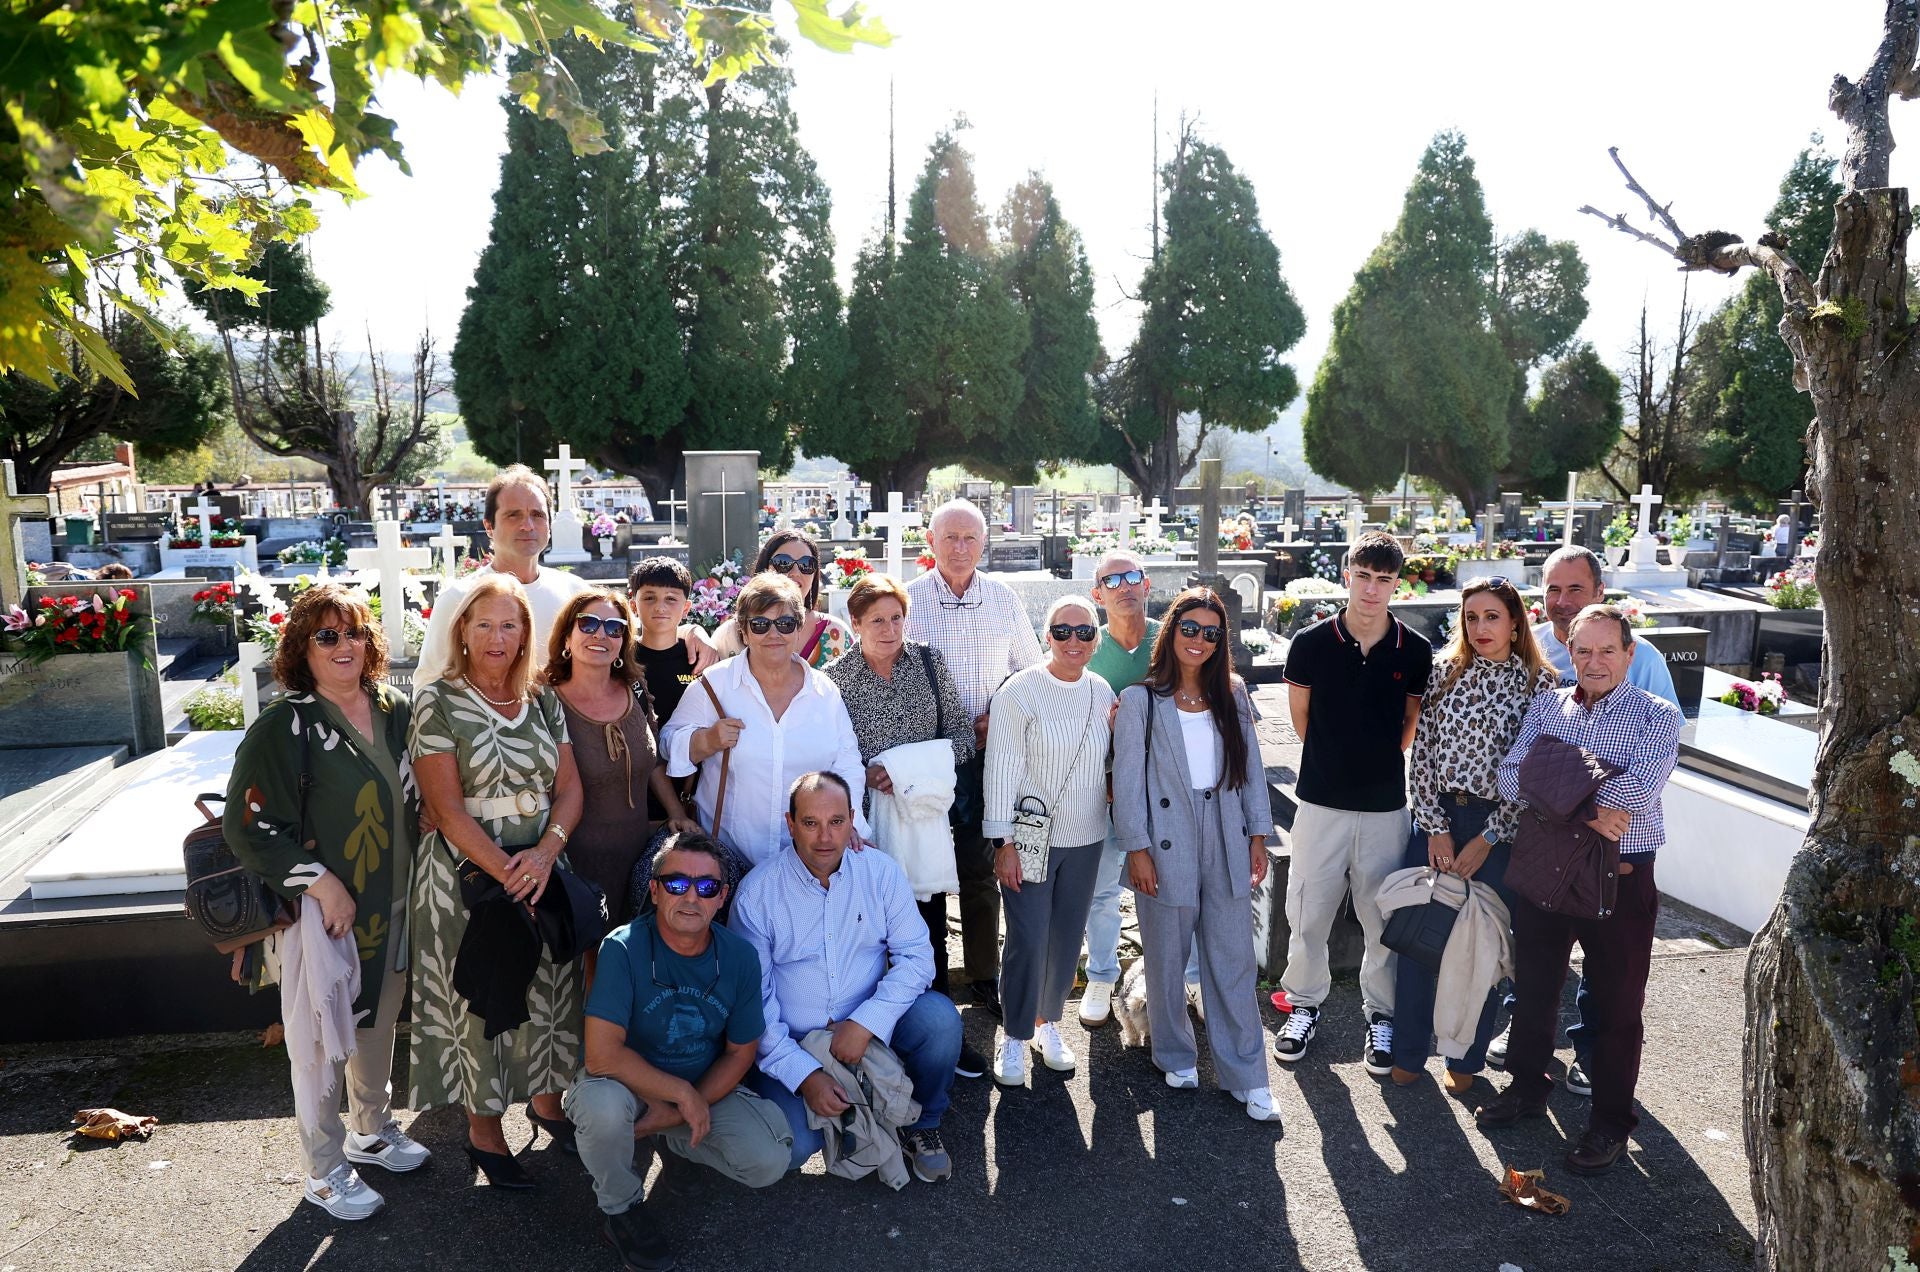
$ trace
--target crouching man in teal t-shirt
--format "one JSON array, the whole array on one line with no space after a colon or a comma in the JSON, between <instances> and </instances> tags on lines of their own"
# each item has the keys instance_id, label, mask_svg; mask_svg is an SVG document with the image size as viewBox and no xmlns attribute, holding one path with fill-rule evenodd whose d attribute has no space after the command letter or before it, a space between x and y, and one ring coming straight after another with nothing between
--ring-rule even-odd
<instances>
[{"instance_id":1,"label":"crouching man in teal t-shirt","mask_svg":"<svg viewBox=\"0 0 1920 1272\"><path fill-rule=\"evenodd\" d=\"M606 936L585 1010L585 1067L565 1099L582 1162L592 1176L603 1223L602 1234L629 1268L666 1268L673 1262L671 1249L642 1207L645 1167L635 1168L635 1143L650 1136L678 1155L754 1188L770 1185L786 1172L793 1140L783 1112L738 1084L753 1064L764 1026L759 958L747 940L712 922L728 898L724 868L712 839L700 831L669 835L652 860L650 892L655 912Z\"/></svg>"}]
</instances>

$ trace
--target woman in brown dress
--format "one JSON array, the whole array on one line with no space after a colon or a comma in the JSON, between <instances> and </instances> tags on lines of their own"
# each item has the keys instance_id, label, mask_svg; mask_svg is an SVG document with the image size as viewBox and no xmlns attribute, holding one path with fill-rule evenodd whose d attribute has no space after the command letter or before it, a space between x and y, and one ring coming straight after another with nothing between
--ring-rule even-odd
<instances>
[{"instance_id":1,"label":"woman in brown dress","mask_svg":"<svg viewBox=\"0 0 1920 1272\"><path fill-rule=\"evenodd\" d=\"M660 756L643 677L633 657L635 626L626 597L596 588L574 597L562 608L552 632L544 676L562 702L585 797L582 819L568 842L568 857L576 873L602 887L614 925L626 924L633 912L628 884L635 864L648 845L653 832L646 795L650 788L665 808L679 807ZM693 822L671 817L667 825L677 830L697 829ZM595 958L590 952L586 968L591 981Z\"/></svg>"}]
</instances>

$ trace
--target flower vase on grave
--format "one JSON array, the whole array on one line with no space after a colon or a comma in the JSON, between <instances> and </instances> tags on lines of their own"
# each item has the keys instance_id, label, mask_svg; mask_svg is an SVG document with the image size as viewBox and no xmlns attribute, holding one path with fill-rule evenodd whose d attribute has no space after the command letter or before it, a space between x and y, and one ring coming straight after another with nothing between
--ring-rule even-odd
<instances>
[{"instance_id":1,"label":"flower vase on grave","mask_svg":"<svg viewBox=\"0 0 1920 1272\"><path fill-rule=\"evenodd\" d=\"M615 536L604 536L597 539L602 558L610 560L614 557Z\"/></svg>"}]
</instances>

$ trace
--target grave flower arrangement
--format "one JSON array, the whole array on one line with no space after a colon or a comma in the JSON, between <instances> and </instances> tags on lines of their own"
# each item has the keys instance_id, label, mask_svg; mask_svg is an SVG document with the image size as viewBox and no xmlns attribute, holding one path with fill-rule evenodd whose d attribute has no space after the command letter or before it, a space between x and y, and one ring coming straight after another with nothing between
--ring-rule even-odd
<instances>
[{"instance_id":1,"label":"grave flower arrangement","mask_svg":"<svg viewBox=\"0 0 1920 1272\"><path fill-rule=\"evenodd\" d=\"M873 572L872 564L867 560L864 548L836 550L834 557L824 572L824 581L830 588L845 590L852 588L857 581Z\"/></svg>"},{"instance_id":2,"label":"grave flower arrangement","mask_svg":"<svg viewBox=\"0 0 1920 1272\"><path fill-rule=\"evenodd\" d=\"M277 554L277 559L284 564L318 564L324 561L330 568L344 566L346 559L346 543L342 538L335 536L322 541L306 540L283 549Z\"/></svg>"},{"instance_id":3,"label":"grave flower arrangement","mask_svg":"<svg viewBox=\"0 0 1920 1272\"><path fill-rule=\"evenodd\" d=\"M1267 628L1281 635L1288 635L1331 616L1337 612L1344 591L1316 577L1292 580L1269 608L1266 621Z\"/></svg>"},{"instance_id":4,"label":"grave flower arrangement","mask_svg":"<svg viewBox=\"0 0 1920 1272\"><path fill-rule=\"evenodd\" d=\"M1250 551L1254 545L1252 532L1245 522L1222 526L1218 538L1218 546L1223 549L1239 552Z\"/></svg>"},{"instance_id":5,"label":"grave flower arrangement","mask_svg":"<svg viewBox=\"0 0 1920 1272\"><path fill-rule=\"evenodd\" d=\"M1069 556L1099 557L1118 546L1118 538L1113 535L1100 534L1073 539L1069 545Z\"/></svg>"},{"instance_id":6,"label":"grave flower arrangement","mask_svg":"<svg viewBox=\"0 0 1920 1272\"><path fill-rule=\"evenodd\" d=\"M924 550L916 557L916 562L924 573L936 569L937 561L933 554L929 551Z\"/></svg>"},{"instance_id":7,"label":"grave flower arrangement","mask_svg":"<svg viewBox=\"0 0 1920 1272\"><path fill-rule=\"evenodd\" d=\"M1802 610L1819 607L1820 600L1812 558L1802 558L1785 570L1774 575L1767 584L1766 600L1778 610Z\"/></svg>"},{"instance_id":8,"label":"grave flower arrangement","mask_svg":"<svg viewBox=\"0 0 1920 1272\"><path fill-rule=\"evenodd\" d=\"M595 538L610 538L615 536L617 529L617 524L613 518L603 511L599 513L593 518L588 527L588 533Z\"/></svg>"},{"instance_id":9,"label":"grave flower arrangement","mask_svg":"<svg viewBox=\"0 0 1920 1272\"><path fill-rule=\"evenodd\" d=\"M6 645L36 664L58 655L124 652L135 647L147 624L147 617L134 611L135 591L110 589L92 593L40 598L30 611L18 605L10 607L3 624Z\"/></svg>"},{"instance_id":10,"label":"grave flower arrangement","mask_svg":"<svg viewBox=\"0 0 1920 1272\"><path fill-rule=\"evenodd\" d=\"M1316 547L1308 554L1307 561L1308 569L1314 577L1330 582L1337 582L1341 576L1339 568L1324 550Z\"/></svg>"},{"instance_id":11,"label":"grave flower arrangement","mask_svg":"<svg viewBox=\"0 0 1920 1272\"><path fill-rule=\"evenodd\" d=\"M485 554L476 556L470 553L462 557L456 570L456 577L464 578L491 567L492 553Z\"/></svg>"},{"instance_id":12,"label":"grave flower arrangement","mask_svg":"<svg viewBox=\"0 0 1920 1272\"><path fill-rule=\"evenodd\" d=\"M236 548L244 545L241 522L236 518L212 519L212 548ZM198 520L188 520L177 523L168 533L168 547L173 548L198 548L202 546L202 532Z\"/></svg>"},{"instance_id":13,"label":"grave flower arrangement","mask_svg":"<svg viewBox=\"0 0 1920 1272\"><path fill-rule=\"evenodd\" d=\"M1656 625L1656 619L1647 613L1639 600L1632 597L1623 597L1609 602L1616 605L1633 628L1647 628Z\"/></svg>"},{"instance_id":14,"label":"grave flower arrangement","mask_svg":"<svg viewBox=\"0 0 1920 1272\"><path fill-rule=\"evenodd\" d=\"M233 582L220 581L206 589L193 594L193 620L219 626L227 626L232 623L234 614L235 592Z\"/></svg>"},{"instance_id":15,"label":"grave flower arrangement","mask_svg":"<svg viewBox=\"0 0 1920 1272\"><path fill-rule=\"evenodd\" d=\"M1454 554L1457 559L1472 560L1498 560L1519 559L1523 554L1521 545L1515 541L1500 539L1489 545L1482 540L1462 547Z\"/></svg>"},{"instance_id":16,"label":"grave flower arrangement","mask_svg":"<svg viewBox=\"0 0 1920 1272\"><path fill-rule=\"evenodd\" d=\"M733 556L716 562L704 576L696 580L688 618L709 632L714 631L731 618L743 584L745 569L742 553L736 551Z\"/></svg>"},{"instance_id":17,"label":"grave flower arrangement","mask_svg":"<svg viewBox=\"0 0 1920 1272\"><path fill-rule=\"evenodd\" d=\"M1737 679L1718 701L1745 711L1760 714L1776 714L1785 698L1784 684L1780 675L1773 673L1764 673L1757 684Z\"/></svg>"},{"instance_id":18,"label":"grave flower arrangement","mask_svg":"<svg viewBox=\"0 0 1920 1272\"><path fill-rule=\"evenodd\" d=\"M1401 585L1396 591L1404 591L1410 596L1424 595L1433 588L1444 588L1451 583L1457 559L1452 552L1418 553L1406 556L1400 573Z\"/></svg>"}]
</instances>

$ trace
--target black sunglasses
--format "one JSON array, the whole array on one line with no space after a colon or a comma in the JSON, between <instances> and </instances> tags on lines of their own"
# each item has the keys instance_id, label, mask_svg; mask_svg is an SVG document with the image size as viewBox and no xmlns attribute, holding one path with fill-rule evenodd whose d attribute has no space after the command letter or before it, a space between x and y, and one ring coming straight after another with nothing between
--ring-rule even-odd
<instances>
[{"instance_id":1,"label":"black sunglasses","mask_svg":"<svg viewBox=\"0 0 1920 1272\"><path fill-rule=\"evenodd\" d=\"M345 639L354 643L365 643L369 638L369 629L363 625L343 630L327 627L316 629L312 635L312 641L325 648L333 648L340 640Z\"/></svg>"},{"instance_id":2,"label":"black sunglasses","mask_svg":"<svg viewBox=\"0 0 1920 1272\"><path fill-rule=\"evenodd\" d=\"M684 896L691 888L700 899L712 899L718 896L724 887L724 880L711 876L690 876L679 872L659 876L654 880L672 896Z\"/></svg>"},{"instance_id":3,"label":"black sunglasses","mask_svg":"<svg viewBox=\"0 0 1920 1272\"><path fill-rule=\"evenodd\" d=\"M792 635L798 628L801 622L798 618L788 615L770 619L764 616L757 616L745 620L749 629L754 635L765 635L771 628L785 635Z\"/></svg>"},{"instance_id":4,"label":"black sunglasses","mask_svg":"<svg viewBox=\"0 0 1920 1272\"><path fill-rule=\"evenodd\" d=\"M1143 570L1137 569L1130 569L1123 572L1105 575L1100 577L1099 581L1102 587L1108 589L1115 589L1123 585L1137 585L1144 581L1146 576Z\"/></svg>"},{"instance_id":5,"label":"black sunglasses","mask_svg":"<svg viewBox=\"0 0 1920 1272\"><path fill-rule=\"evenodd\" d=\"M1097 638L1098 630L1093 624L1071 624L1058 623L1049 626L1048 631L1053 640L1063 642L1073 638L1083 642L1092 642Z\"/></svg>"},{"instance_id":6,"label":"black sunglasses","mask_svg":"<svg viewBox=\"0 0 1920 1272\"><path fill-rule=\"evenodd\" d=\"M795 557L785 553L778 553L771 558L770 564L774 570L785 573L797 568L802 574L809 575L813 574L818 566L814 556Z\"/></svg>"},{"instance_id":7,"label":"black sunglasses","mask_svg":"<svg viewBox=\"0 0 1920 1272\"><path fill-rule=\"evenodd\" d=\"M623 642L630 626L625 620L617 618L604 618L594 615L582 614L575 617L575 627L582 634L591 636L604 632L609 639Z\"/></svg>"},{"instance_id":8,"label":"black sunglasses","mask_svg":"<svg viewBox=\"0 0 1920 1272\"><path fill-rule=\"evenodd\" d=\"M1482 581L1484 590L1494 590L1517 591L1516 587L1510 580L1503 576L1492 576Z\"/></svg>"},{"instance_id":9,"label":"black sunglasses","mask_svg":"<svg viewBox=\"0 0 1920 1272\"><path fill-rule=\"evenodd\" d=\"M1176 629L1181 636L1191 639L1197 636L1209 644L1217 644L1222 636L1222 626L1209 624L1204 626L1195 620L1184 619L1179 621Z\"/></svg>"}]
</instances>

